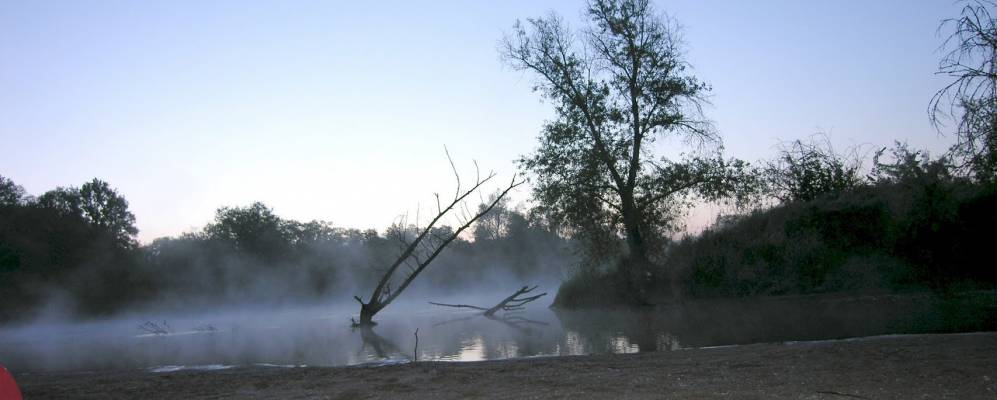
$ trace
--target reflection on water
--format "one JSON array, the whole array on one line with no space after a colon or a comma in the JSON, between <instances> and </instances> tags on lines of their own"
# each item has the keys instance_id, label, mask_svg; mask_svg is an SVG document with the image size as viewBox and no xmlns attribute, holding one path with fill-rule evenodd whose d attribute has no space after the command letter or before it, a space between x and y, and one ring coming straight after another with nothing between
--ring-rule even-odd
<instances>
[{"instance_id":1,"label":"reflection on water","mask_svg":"<svg viewBox=\"0 0 997 400\"><path fill-rule=\"evenodd\" d=\"M478 336L470 340L463 341L460 345L459 352L452 357L444 356L440 358L441 360L464 361L480 361L486 359L485 347L483 337Z\"/></svg>"},{"instance_id":2,"label":"reflection on water","mask_svg":"<svg viewBox=\"0 0 997 400\"><path fill-rule=\"evenodd\" d=\"M230 366L336 366L369 363L407 362L415 358L415 329L419 329L418 360L469 361L523 357L678 350L682 348L785 341L829 339L899 333L963 330L994 330L997 326L994 309L996 294L986 293L969 300L941 299L926 295L861 297L811 297L731 301L698 301L644 310L554 311L539 305L524 312L490 318L473 313L426 307L383 313L374 329L350 329L348 310L331 314L327 308L302 309L291 312L252 312L216 314L194 318L173 318L169 321L172 331L154 335L140 329L143 319L128 319L67 325L37 325L0 330L0 363L15 371L52 370L86 370L116 368L143 368L152 371L168 371L186 368L215 369Z\"/></svg>"}]
</instances>

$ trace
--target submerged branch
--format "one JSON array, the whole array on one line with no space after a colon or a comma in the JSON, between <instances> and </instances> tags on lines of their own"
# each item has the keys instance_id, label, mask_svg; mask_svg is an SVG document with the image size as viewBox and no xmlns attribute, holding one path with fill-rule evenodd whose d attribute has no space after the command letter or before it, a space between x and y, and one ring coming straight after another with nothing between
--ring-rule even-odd
<instances>
[{"instance_id":1,"label":"submerged branch","mask_svg":"<svg viewBox=\"0 0 997 400\"><path fill-rule=\"evenodd\" d=\"M488 316L492 316L498 311L515 311L525 309L525 304L532 302L546 295L546 292L540 294L527 297L519 297L535 290L538 286L528 287L530 286L524 286L514 293L501 301L491 308L486 308L474 305L460 304L452 304L429 302L430 304L440 306L455 308L469 308L477 310L484 311L483 315Z\"/></svg>"},{"instance_id":2,"label":"submerged branch","mask_svg":"<svg viewBox=\"0 0 997 400\"><path fill-rule=\"evenodd\" d=\"M429 302L429 304L440 306L456 308L469 308L483 311L487 311L488 309L482 307L470 305L462 304L450 304L433 302Z\"/></svg>"},{"instance_id":3,"label":"submerged branch","mask_svg":"<svg viewBox=\"0 0 997 400\"><path fill-rule=\"evenodd\" d=\"M485 312L485 316L492 315L499 310L506 311L521 310L525 308L524 305L540 298L546 295L546 292L536 295L524 298L519 298L519 296L529 293L536 289L539 286L527 287L529 286L524 286L513 294Z\"/></svg>"}]
</instances>

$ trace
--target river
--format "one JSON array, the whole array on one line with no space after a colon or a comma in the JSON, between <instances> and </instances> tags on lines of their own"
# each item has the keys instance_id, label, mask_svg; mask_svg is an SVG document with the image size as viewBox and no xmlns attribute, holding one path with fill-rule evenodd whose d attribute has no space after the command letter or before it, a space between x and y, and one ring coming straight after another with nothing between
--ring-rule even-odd
<instances>
[{"instance_id":1,"label":"river","mask_svg":"<svg viewBox=\"0 0 997 400\"><path fill-rule=\"evenodd\" d=\"M133 315L87 322L39 322L0 329L0 363L13 371L83 371L117 369L145 369L152 373L189 369L219 369L250 365L286 368L301 366L340 366L371 363L399 363L414 360L465 361L533 357L676 350L755 343L838 339L889 334L997 330L997 293L979 292L945 299L928 294L848 296L811 296L752 299L684 301L652 308L573 311L551 309L541 302L532 303L526 311L487 318L478 313L438 307L421 302L398 303L377 316L378 325L370 329L352 329L349 320L358 308L344 303L341 307L316 306L275 309L217 310L192 314L169 313Z\"/></svg>"}]
</instances>

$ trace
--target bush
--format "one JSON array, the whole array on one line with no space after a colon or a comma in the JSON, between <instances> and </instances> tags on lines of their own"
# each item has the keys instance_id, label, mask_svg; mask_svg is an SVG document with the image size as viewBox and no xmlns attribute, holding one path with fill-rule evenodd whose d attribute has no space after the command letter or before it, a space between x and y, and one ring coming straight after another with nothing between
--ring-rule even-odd
<instances>
[{"instance_id":1,"label":"bush","mask_svg":"<svg viewBox=\"0 0 997 400\"><path fill-rule=\"evenodd\" d=\"M699 236L678 241L668 252L667 266L676 270L677 278L686 294L699 297L774 295L873 290L907 290L919 287L945 291L954 286L987 287L997 284L997 270L984 260L991 259L992 231L997 221L997 190L958 181L930 180L923 182L881 183L804 202L792 202L745 216L731 223L708 230Z\"/></svg>"},{"instance_id":2,"label":"bush","mask_svg":"<svg viewBox=\"0 0 997 400\"><path fill-rule=\"evenodd\" d=\"M629 272L637 270L633 268L622 268L622 264L629 262L626 258L622 258L616 267L606 270L591 268L583 269L561 284L553 303L553 307L574 308L585 308L642 305L646 304L648 297L645 288L665 286L664 280L654 281L649 275L633 276Z\"/></svg>"}]
</instances>

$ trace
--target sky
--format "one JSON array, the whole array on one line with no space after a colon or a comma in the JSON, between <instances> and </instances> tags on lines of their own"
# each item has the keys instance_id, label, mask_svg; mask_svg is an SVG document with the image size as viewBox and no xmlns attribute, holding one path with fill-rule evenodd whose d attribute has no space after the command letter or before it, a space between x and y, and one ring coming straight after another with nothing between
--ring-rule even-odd
<instances>
[{"instance_id":1,"label":"sky","mask_svg":"<svg viewBox=\"0 0 997 400\"><path fill-rule=\"evenodd\" d=\"M496 45L516 20L558 13L574 27L583 26L581 1L391 1L369 2L309 1L0 1L0 173L36 196L58 186L78 186L96 177L109 182L129 201L142 242L197 229L211 220L217 208L263 201L284 218L327 220L338 226L383 229L404 213L433 204L433 192L453 193L453 179L444 146L467 181L474 176L474 161L505 183L516 171L514 160L535 148L540 125L554 113L531 89L534 77L503 65ZM720 130L728 155L751 161L772 157L779 143L826 131L837 149L855 146L871 150L901 140L939 154L953 141L930 126L926 111L931 96L948 81L936 74L942 41L938 29L941 19L958 16L961 5L948 0L804 1L674 0L654 3L680 24L693 74L713 87L705 114ZM678 154L682 144L664 141L662 153ZM529 199L528 188L513 195L516 202Z\"/></svg>"}]
</instances>

